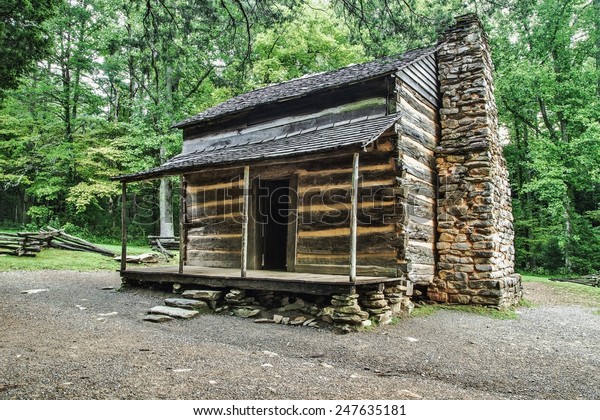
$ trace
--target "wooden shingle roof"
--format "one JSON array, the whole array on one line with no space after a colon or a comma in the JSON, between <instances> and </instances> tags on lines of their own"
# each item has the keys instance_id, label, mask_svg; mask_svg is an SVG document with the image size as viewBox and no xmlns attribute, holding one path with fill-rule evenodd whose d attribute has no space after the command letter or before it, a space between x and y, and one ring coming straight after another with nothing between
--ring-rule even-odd
<instances>
[{"instance_id":1,"label":"wooden shingle roof","mask_svg":"<svg viewBox=\"0 0 600 420\"><path fill-rule=\"evenodd\" d=\"M266 137L233 146L214 147L210 149L176 156L158 167L134 174L119 176L114 179L126 182L147 179L152 179L168 175L176 175L204 168L233 164L240 164L283 157L289 157L314 153L331 151L352 146L359 147L365 147L376 140L400 119L400 114L396 113L382 117L367 117L354 121L345 122L331 126L314 128L308 131L272 138Z\"/></svg>"},{"instance_id":2,"label":"wooden shingle roof","mask_svg":"<svg viewBox=\"0 0 600 420\"><path fill-rule=\"evenodd\" d=\"M310 75L266 87L242 94L204 111L194 116L173 125L174 128L184 128L198 123L207 122L259 106L288 100L300 97L308 94L354 83L378 77L395 72L417 60L435 52L437 47L429 47L409 51L398 57L389 57L361 64L348 66L338 70Z\"/></svg>"}]
</instances>

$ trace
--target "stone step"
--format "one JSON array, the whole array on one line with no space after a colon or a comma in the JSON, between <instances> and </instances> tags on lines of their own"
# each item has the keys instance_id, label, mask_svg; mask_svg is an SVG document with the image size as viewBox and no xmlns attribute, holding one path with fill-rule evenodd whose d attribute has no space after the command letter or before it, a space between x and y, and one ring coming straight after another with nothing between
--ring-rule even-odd
<instances>
[{"instance_id":1,"label":"stone step","mask_svg":"<svg viewBox=\"0 0 600 420\"><path fill-rule=\"evenodd\" d=\"M219 300L222 294L222 291L206 290L187 290L182 293L183 298L204 300L213 301Z\"/></svg>"},{"instance_id":2,"label":"stone step","mask_svg":"<svg viewBox=\"0 0 600 420\"><path fill-rule=\"evenodd\" d=\"M167 306L181 308L185 309L198 310L207 309L209 305L205 302L200 300L180 298L168 298L164 301Z\"/></svg>"},{"instance_id":3,"label":"stone step","mask_svg":"<svg viewBox=\"0 0 600 420\"><path fill-rule=\"evenodd\" d=\"M146 315L142 320L157 323L161 323L173 320L174 318L170 316L165 315L151 314L150 315Z\"/></svg>"},{"instance_id":4,"label":"stone step","mask_svg":"<svg viewBox=\"0 0 600 420\"><path fill-rule=\"evenodd\" d=\"M195 310L191 310L174 307L166 306L156 306L148 310L148 314L166 315L175 318L181 318L185 319L195 317L199 312Z\"/></svg>"}]
</instances>

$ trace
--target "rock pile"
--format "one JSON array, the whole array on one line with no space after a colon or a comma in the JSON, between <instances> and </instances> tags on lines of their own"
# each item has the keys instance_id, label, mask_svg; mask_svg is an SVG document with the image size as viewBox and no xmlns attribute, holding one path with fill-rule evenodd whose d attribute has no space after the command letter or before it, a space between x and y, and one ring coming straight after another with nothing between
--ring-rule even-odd
<instances>
[{"instance_id":1,"label":"rock pile","mask_svg":"<svg viewBox=\"0 0 600 420\"><path fill-rule=\"evenodd\" d=\"M320 321L330 323L345 331L370 326L373 321L378 324L385 324L391 321L392 316L411 311L413 305L405 294L406 286L390 286L383 291L375 290L361 290L357 293L348 295L332 295L329 306L326 298L322 296L301 296L269 292L248 291L232 288L228 292L217 290L179 290L180 297L165 299L165 305L152 308L144 319L153 322L164 322L176 318L189 318L206 311L225 312L243 318L256 317L255 323L267 323L318 328Z\"/></svg>"},{"instance_id":2,"label":"rock pile","mask_svg":"<svg viewBox=\"0 0 600 420\"><path fill-rule=\"evenodd\" d=\"M351 295L333 295L331 302L333 309L331 318L334 323L357 325L361 325L363 321L367 320L369 316L369 313L362 310L358 303L359 294L353 294Z\"/></svg>"},{"instance_id":3,"label":"rock pile","mask_svg":"<svg viewBox=\"0 0 600 420\"><path fill-rule=\"evenodd\" d=\"M225 301L230 310L230 313L236 316L244 318L253 317L261 313L261 309L262 309L254 297L246 296L246 291L239 289L231 289L230 292L225 295Z\"/></svg>"},{"instance_id":4,"label":"rock pile","mask_svg":"<svg viewBox=\"0 0 600 420\"><path fill-rule=\"evenodd\" d=\"M366 291L363 296L362 304L366 311L369 313L370 317L380 324L386 324L392 321L392 312L385 297L384 293L377 291Z\"/></svg>"},{"instance_id":5,"label":"rock pile","mask_svg":"<svg viewBox=\"0 0 600 420\"><path fill-rule=\"evenodd\" d=\"M406 288L402 286L393 286L385 289L384 292L385 299L387 300L391 311L393 315L402 314L410 314L414 308L414 304L412 302L409 297L404 294Z\"/></svg>"},{"instance_id":6,"label":"rock pile","mask_svg":"<svg viewBox=\"0 0 600 420\"><path fill-rule=\"evenodd\" d=\"M222 295L222 291L208 290L187 290L182 293L182 298L192 299L196 299L204 301L213 309L215 309L219 300Z\"/></svg>"}]
</instances>

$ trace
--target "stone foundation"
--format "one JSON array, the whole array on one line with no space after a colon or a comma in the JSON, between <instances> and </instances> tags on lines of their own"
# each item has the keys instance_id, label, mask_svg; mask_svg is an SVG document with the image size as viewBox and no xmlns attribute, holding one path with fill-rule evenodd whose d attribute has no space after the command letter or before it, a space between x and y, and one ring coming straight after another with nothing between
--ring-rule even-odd
<instances>
[{"instance_id":1,"label":"stone foundation","mask_svg":"<svg viewBox=\"0 0 600 420\"><path fill-rule=\"evenodd\" d=\"M357 330L374 325L384 325L391 322L393 318L409 314L414 306L406 292L406 286L395 286L384 289L364 289L350 295L316 296L312 295L300 295L272 292L235 289L214 290L201 289L197 286L176 284L172 293L180 294L181 298L164 300L167 306L175 306L194 311L194 300L201 303L204 312L224 313L243 318L250 318L260 323L274 323L287 325L317 327L331 325L343 331ZM165 317L149 316L147 320L154 322L165 322ZM175 303L184 302L185 306ZM163 283L162 287L169 287Z\"/></svg>"},{"instance_id":2,"label":"stone foundation","mask_svg":"<svg viewBox=\"0 0 600 420\"><path fill-rule=\"evenodd\" d=\"M516 304L522 295L520 277L514 274L514 235L508 174L498 135L498 124L489 47L479 19L473 15L458 17L456 25L448 30L439 44L438 67L442 105L440 110L441 138L436 154L439 187L438 192L437 225L438 234L437 249L438 253L437 276L428 289L428 298L440 302L504 307Z\"/></svg>"}]
</instances>

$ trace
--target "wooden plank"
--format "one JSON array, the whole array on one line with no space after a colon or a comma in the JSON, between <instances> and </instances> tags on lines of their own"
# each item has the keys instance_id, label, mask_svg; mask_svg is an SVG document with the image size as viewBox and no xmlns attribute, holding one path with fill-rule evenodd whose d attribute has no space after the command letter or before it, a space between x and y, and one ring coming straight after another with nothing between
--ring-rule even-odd
<instances>
[{"instance_id":1,"label":"wooden plank","mask_svg":"<svg viewBox=\"0 0 600 420\"><path fill-rule=\"evenodd\" d=\"M249 223L248 242L249 240L248 259L248 268L253 269L262 269L262 243L261 226L259 216L259 179L255 176L252 182L252 193L250 197L250 211L251 219Z\"/></svg>"},{"instance_id":2,"label":"wooden plank","mask_svg":"<svg viewBox=\"0 0 600 420\"><path fill-rule=\"evenodd\" d=\"M431 275L435 274L435 266L431 264L423 264L413 263L411 266L411 273L423 275Z\"/></svg>"},{"instance_id":3,"label":"wooden plank","mask_svg":"<svg viewBox=\"0 0 600 420\"><path fill-rule=\"evenodd\" d=\"M318 231L332 229L336 229L347 226L351 220L351 205L344 204L345 207L333 208L327 211L311 211L311 207L304 207L299 215L298 231L307 231ZM381 203L373 203L373 207L359 207L357 214L357 222L360 227L369 228L381 227L394 222L399 210L398 204L392 201ZM304 212L305 208L309 209Z\"/></svg>"},{"instance_id":4,"label":"wooden plank","mask_svg":"<svg viewBox=\"0 0 600 420\"><path fill-rule=\"evenodd\" d=\"M185 267L192 267L196 266L201 267L224 268L236 268L239 272L240 267L239 254L236 259L232 261L214 260L205 257L201 257L193 256L188 257L188 265Z\"/></svg>"},{"instance_id":5,"label":"wooden plank","mask_svg":"<svg viewBox=\"0 0 600 420\"><path fill-rule=\"evenodd\" d=\"M190 249L199 250L241 250L242 234L228 234L221 236L217 235L213 236L189 236L189 245Z\"/></svg>"},{"instance_id":6,"label":"wooden plank","mask_svg":"<svg viewBox=\"0 0 600 420\"><path fill-rule=\"evenodd\" d=\"M298 187L298 175L296 173L290 177L289 186L289 194L290 198L288 220L286 263L287 271L295 271L297 242L298 222L298 197L297 193Z\"/></svg>"},{"instance_id":7,"label":"wooden plank","mask_svg":"<svg viewBox=\"0 0 600 420\"><path fill-rule=\"evenodd\" d=\"M402 124L409 124L425 135L429 140L435 144L439 143L438 142L438 128L434 121L426 118L418 113L411 113L402 116Z\"/></svg>"},{"instance_id":8,"label":"wooden plank","mask_svg":"<svg viewBox=\"0 0 600 420\"><path fill-rule=\"evenodd\" d=\"M344 266L348 264L348 255L346 254L328 255L298 254L297 263L303 265L311 264L318 265L337 265ZM387 254L357 254L356 266L371 266L373 265L381 267L396 268L397 261L395 253L389 253Z\"/></svg>"},{"instance_id":9,"label":"wooden plank","mask_svg":"<svg viewBox=\"0 0 600 420\"><path fill-rule=\"evenodd\" d=\"M347 274L350 268L348 264L344 265L331 265L309 264L296 264L296 272L303 272L321 274L331 274L338 275ZM357 275L371 275L393 277L397 275L397 268L370 266L360 266L359 264L356 268Z\"/></svg>"},{"instance_id":10,"label":"wooden plank","mask_svg":"<svg viewBox=\"0 0 600 420\"><path fill-rule=\"evenodd\" d=\"M415 72L414 72L407 69L399 71L399 77L408 85L422 96L424 100L430 103L431 105L436 106L438 102L437 92L432 91L429 87L424 85L424 81L419 78Z\"/></svg>"},{"instance_id":11,"label":"wooden plank","mask_svg":"<svg viewBox=\"0 0 600 420\"><path fill-rule=\"evenodd\" d=\"M352 184L348 182L352 179L346 173L325 175L317 173L313 174L301 176L299 180L299 188L302 193L314 187L322 188L324 186L330 187L342 185L348 185L352 188ZM377 171L370 171L360 174L362 186L369 185L374 185L389 183L390 179L394 179L391 165L388 169Z\"/></svg>"},{"instance_id":12,"label":"wooden plank","mask_svg":"<svg viewBox=\"0 0 600 420\"><path fill-rule=\"evenodd\" d=\"M348 255L349 249L349 235L339 236L334 235L325 237L301 237L298 239L297 252L307 254L343 254ZM397 233L395 230L382 233L375 233L358 236L357 243L357 253L392 253L398 247L402 246L404 242L404 235Z\"/></svg>"},{"instance_id":13,"label":"wooden plank","mask_svg":"<svg viewBox=\"0 0 600 420\"><path fill-rule=\"evenodd\" d=\"M398 85L400 107L400 111L406 114L415 113L420 114L425 118L438 123L437 106L432 105L428 102L422 100L419 94L408 85L399 80Z\"/></svg>"},{"instance_id":14,"label":"wooden plank","mask_svg":"<svg viewBox=\"0 0 600 420\"><path fill-rule=\"evenodd\" d=\"M405 170L407 174L412 176L429 184L434 185L436 178L436 174L429 168L417 161L413 159L408 156L404 156L401 163L402 169Z\"/></svg>"},{"instance_id":15,"label":"wooden plank","mask_svg":"<svg viewBox=\"0 0 600 420\"><path fill-rule=\"evenodd\" d=\"M235 189L219 189L198 191L193 194L189 194L188 207L212 207L222 205L225 203L231 204L232 203L241 203L243 200L243 193L242 188L237 188Z\"/></svg>"},{"instance_id":16,"label":"wooden plank","mask_svg":"<svg viewBox=\"0 0 600 420\"><path fill-rule=\"evenodd\" d=\"M250 168L247 164L244 169L243 187L244 193L242 216L242 225L241 248L241 277L246 277L247 273L248 249L248 234L249 212L249 199L251 191L250 186Z\"/></svg>"},{"instance_id":17,"label":"wooden plank","mask_svg":"<svg viewBox=\"0 0 600 420\"><path fill-rule=\"evenodd\" d=\"M186 251L186 244L184 232L185 232L186 198L186 185L184 175L180 175L180 198L179 221L180 226L179 233L180 236L179 241L179 273L183 273L183 270Z\"/></svg>"},{"instance_id":18,"label":"wooden plank","mask_svg":"<svg viewBox=\"0 0 600 420\"><path fill-rule=\"evenodd\" d=\"M434 150L437 146L437 138L425 133L418 128L409 122L404 122L403 120L401 127L401 138L407 136L429 150Z\"/></svg>"},{"instance_id":19,"label":"wooden plank","mask_svg":"<svg viewBox=\"0 0 600 420\"><path fill-rule=\"evenodd\" d=\"M353 158L352 184L351 195L350 229L350 267L349 278L351 282L356 282L356 256L357 234L357 223L358 201L358 192L359 170L359 153L354 153Z\"/></svg>"},{"instance_id":20,"label":"wooden plank","mask_svg":"<svg viewBox=\"0 0 600 420\"><path fill-rule=\"evenodd\" d=\"M236 288L246 290L258 290L307 294L321 296L329 296L335 294L354 294L357 288L349 282L343 283L338 282L332 283L307 282L297 281L282 281L278 279L260 278L219 277L199 276L192 274L187 274L156 272L133 272L129 271L124 274L130 282L138 281L157 284L180 283L188 285L194 285L213 288ZM390 279L390 284L397 283L400 281ZM380 280L383 283L385 279Z\"/></svg>"},{"instance_id":21,"label":"wooden plank","mask_svg":"<svg viewBox=\"0 0 600 420\"><path fill-rule=\"evenodd\" d=\"M435 257L434 253L433 244L418 241L410 240L408 246L406 250L406 256L412 263L417 264L426 264L431 265L435 264Z\"/></svg>"},{"instance_id":22,"label":"wooden plank","mask_svg":"<svg viewBox=\"0 0 600 420\"><path fill-rule=\"evenodd\" d=\"M415 220L409 219L406 230L408 234L410 239L422 241L430 243L435 243L435 239L436 235L435 229L433 225L422 224Z\"/></svg>"},{"instance_id":23,"label":"wooden plank","mask_svg":"<svg viewBox=\"0 0 600 420\"><path fill-rule=\"evenodd\" d=\"M194 204L188 208L188 214L191 220L201 218L232 214L242 214L243 208L243 198L241 201L235 200L224 201L213 206L204 206L201 204Z\"/></svg>"},{"instance_id":24,"label":"wooden plank","mask_svg":"<svg viewBox=\"0 0 600 420\"><path fill-rule=\"evenodd\" d=\"M373 195L370 194L371 189L363 189L363 191L367 191L367 195L362 196L358 193L357 202L358 214L360 214L360 210L364 210L366 212L373 209L376 211L385 207L393 207L395 204L395 194L393 188L385 188L389 195L383 196L378 200L374 199ZM300 208L300 213L338 213L341 211L347 211L351 209L352 203L351 191L347 191L350 198L349 203L346 197L344 197L345 202L339 201L335 201L328 203L320 203L313 198L312 203L302 205ZM333 198L337 200L337 196Z\"/></svg>"},{"instance_id":25,"label":"wooden plank","mask_svg":"<svg viewBox=\"0 0 600 420\"><path fill-rule=\"evenodd\" d=\"M343 228L333 227L334 228L329 227L328 229L316 230L307 230L303 231L299 230L299 238L310 237L317 237L340 236L344 235L348 236L350 233L349 227L341 227ZM358 236L359 235L388 232L395 232L395 228L394 225L384 225L386 226L374 227L369 227L371 226L363 227L359 226L357 232Z\"/></svg>"},{"instance_id":26,"label":"wooden plank","mask_svg":"<svg viewBox=\"0 0 600 420\"><path fill-rule=\"evenodd\" d=\"M399 149L403 156L408 156L424 165L430 169L431 171L435 171L436 166L434 152L426 148L419 143L415 141L408 136L402 136L402 137L399 143Z\"/></svg>"},{"instance_id":27,"label":"wooden plank","mask_svg":"<svg viewBox=\"0 0 600 420\"><path fill-rule=\"evenodd\" d=\"M188 192L193 195L198 194L205 193L209 193L215 191L230 191L232 192L237 191L241 194L243 180L239 178L239 175L229 180L227 180L224 178L220 180L214 179L210 180L196 179L193 182L189 180L189 186Z\"/></svg>"},{"instance_id":28,"label":"wooden plank","mask_svg":"<svg viewBox=\"0 0 600 420\"><path fill-rule=\"evenodd\" d=\"M435 64L435 60L431 57L427 57L427 58L420 60L414 62L413 65L420 68L422 72L437 83L437 72Z\"/></svg>"},{"instance_id":29,"label":"wooden plank","mask_svg":"<svg viewBox=\"0 0 600 420\"><path fill-rule=\"evenodd\" d=\"M429 97L438 98L437 78L432 75L428 70L428 69L422 66L417 62L416 62L409 66L405 69L412 79L418 82L421 87L426 91Z\"/></svg>"},{"instance_id":30,"label":"wooden plank","mask_svg":"<svg viewBox=\"0 0 600 420\"><path fill-rule=\"evenodd\" d=\"M319 189L309 190L300 195L299 199L301 206L301 211L303 207L312 207L312 205L335 205L350 204L351 200L350 190L346 188L342 188L335 186L331 188L323 190ZM393 187L387 186L381 186L363 187L359 184L358 192L360 205L364 205L366 199L368 198L375 202L386 202L395 200L395 192Z\"/></svg>"},{"instance_id":31,"label":"wooden plank","mask_svg":"<svg viewBox=\"0 0 600 420\"><path fill-rule=\"evenodd\" d=\"M239 250L235 251L211 250L192 250L194 249L188 251L188 266L226 267L241 268L241 253ZM238 277L240 274L238 271Z\"/></svg>"},{"instance_id":32,"label":"wooden plank","mask_svg":"<svg viewBox=\"0 0 600 420\"><path fill-rule=\"evenodd\" d=\"M188 235L193 236L202 236L225 235L231 235L236 234L241 235L241 224L238 219L238 223L200 223L196 224L193 228L188 225Z\"/></svg>"},{"instance_id":33,"label":"wooden plank","mask_svg":"<svg viewBox=\"0 0 600 420\"><path fill-rule=\"evenodd\" d=\"M122 211L121 218L122 238L121 261L120 269L123 273L126 269L127 259L127 211L126 207L127 203L127 183L122 181L122 195L121 199Z\"/></svg>"},{"instance_id":34,"label":"wooden plank","mask_svg":"<svg viewBox=\"0 0 600 420\"><path fill-rule=\"evenodd\" d=\"M408 274L408 278L415 284L421 284L425 285L429 284L433 282L435 276L430 274L422 274L418 273L414 272L416 273L410 273Z\"/></svg>"}]
</instances>

